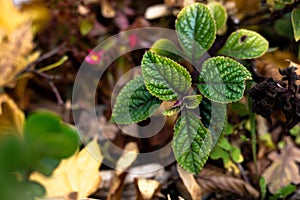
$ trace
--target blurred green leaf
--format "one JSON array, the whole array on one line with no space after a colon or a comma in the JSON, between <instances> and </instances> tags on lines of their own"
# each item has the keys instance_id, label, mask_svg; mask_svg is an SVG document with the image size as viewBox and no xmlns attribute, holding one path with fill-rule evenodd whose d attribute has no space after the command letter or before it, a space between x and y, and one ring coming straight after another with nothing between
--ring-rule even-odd
<instances>
[{"instance_id":1,"label":"blurred green leaf","mask_svg":"<svg viewBox=\"0 0 300 200\"><path fill-rule=\"evenodd\" d=\"M264 177L261 177L259 181L260 191L261 192L260 197L261 200L264 200L266 196L267 188L266 182Z\"/></svg>"},{"instance_id":2,"label":"blurred green leaf","mask_svg":"<svg viewBox=\"0 0 300 200\"><path fill-rule=\"evenodd\" d=\"M296 41L296 42L300 40L300 8L294 8L294 9L291 14L291 20L293 28L294 36L294 37Z\"/></svg>"},{"instance_id":3,"label":"blurred green leaf","mask_svg":"<svg viewBox=\"0 0 300 200\"><path fill-rule=\"evenodd\" d=\"M45 112L38 112L31 115L27 118L24 130L24 137L26 144L31 151L35 153L34 157L38 159L45 157L48 157L58 159L65 158L71 156L77 150L79 143L79 139L76 131L72 128L65 124L63 124L57 116L53 114Z\"/></svg>"},{"instance_id":4,"label":"blurred green leaf","mask_svg":"<svg viewBox=\"0 0 300 200\"><path fill-rule=\"evenodd\" d=\"M218 30L225 26L227 21L228 16L225 8L221 3L215 2L211 2L207 4L208 7L212 13L216 23L216 29Z\"/></svg>"},{"instance_id":5,"label":"blurred green leaf","mask_svg":"<svg viewBox=\"0 0 300 200\"><path fill-rule=\"evenodd\" d=\"M85 36L86 35L90 32L93 27L93 23L87 19L82 19L81 21L80 19L79 28L81 35Z\"/></svg>"},{"instance_id":6,"label":"blurred green leaf","mask_svg":"<svg viewBox=\"0 0 300 200\"><path fill-rule=\"evenodd\" d=\"M294 3L294 0L273 0L279 3L286 4L290 4Z\"/></svg>"},{"instance_id":7,"label":"blurred green leaf","mask_svg":"<svg viewBox=\"0 0 300 200\"><path fill-rule=\"evenodd\" d=\"M271 200L276 200L280 198L284 198L286 197L295 191L298 188L294 185L290 184L286 186L279 189L270 199Z\"/></svg>"}]
</instances>

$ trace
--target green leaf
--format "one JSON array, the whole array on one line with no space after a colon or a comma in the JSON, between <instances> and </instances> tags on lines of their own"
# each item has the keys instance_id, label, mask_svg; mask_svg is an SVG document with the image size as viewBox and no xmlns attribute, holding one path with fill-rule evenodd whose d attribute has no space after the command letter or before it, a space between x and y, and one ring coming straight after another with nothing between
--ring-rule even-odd
<instances>
[{"instance_id":1,"label":"green leaf","mask_svg":"<svg viewBox=\"0 0 300 200\"><path fill-rule=\"evenodd\" d=\"M153 95L162 100L176 100L180 97L186 94L191 87L191 77L188 71L183 67L174 61L168 58L160 56L153 52L149 51L144 54L142 61L142 72L146 86L149 92Z\"/></svg>"},{"instance_id":2,"label":"green leaf","mask_svg":"<svg viewBox=\"0 0 300 200\"><path fill-rule=\"evenodd\" d=\"M296 8L292 11L291 18L294 34L294 39L295 37L296 42L300 40L300 8Z\"/></svg>"},{"instance_id":3,"label":"green leaf","mask_svg":"<svg viewBox=\"0 0 300 200\"><path fill-rule=\"evenodd\" d=\"M168 39L164 38L158 40L151 46L150 51L157 53L159 55L167 57L173 60L178 61L181 59L183 59L179 56L182 55L181 51L179 50L173 42Z\"/></svg>"},{"instance_id":4,"label":"green leaf","mask_svg":"<svg viewBox=\"0 0 300 200\"><path fill-rule=\"evenodd\" d=\"M189 172L194 174L198 174L207 160L211 149L211 136L208 129L205 128L201 121L199 116L198 116L191 110L183 108L180 118L177 121L174 128L174 136L172 144L176 160L178 161L179 165Z\"/></svg>"},{"instance_id":5,"label":"green leaf","mask_svg":"<svg viewBox=\"0 0 300 200\"><path fill-rule=\"evenodd\" d=\"M259 183L261 195L260 195L262 200L264 200L266 196L267 188L266 182L264 177L261 177L259 181Z\"/></svg>"},{"instance_id":6,"label":"green leaf","mask_svg":"<svg viewBox=\"0 0 300 200\"><path fill-rule=\"evenodd\" d=\"M215 145L219 140L221 136L225 133L227 120L227 113L226 108L227 110L227 106L226 104L222 104L210 101L210 100L204 97L201 102L199 106L201 119L202 122L207 129L208 127L210 131L212 136L212 145Z\"/></svg>"},{"instance_id":7,"label":"green leaf","mask_svg":"<svg viewBox=\"0 0 300 200\"><path fill-rule=\"evenodd\" d=\"M81 35L85 36L86 35L90 32L93 27L93 23L90 21L86 19L82 19L79 24L80 31Z\"/></svg>"},{"instance_id":8,"label":"green leaf","mask_svg":"<svg viewBox=\"0 0 300 200\"><path fill-rule=\"evenodd\" d=\"M273 0L276 2L284 4L290 4L294 3L294 0Z\"/></svg>"},{"instance_id":9,"label":"green leaf","mask_svg":"<svg viewBox=\"0 0 300 200\"><path fill-rule=\"evenodd\" d=\"M229 153L223 149L219 146L216 146L212 152L210 156L210 158L214 160L221 159L223 160L223 163L228 163L230 160Z\"/></svg>"},{"instance_id":10,"label":"green leaf","mask_svg":"<svg viewBox=\"0 0 300 200\"><path fill-rule=\"evenodd\" d=\"M161 103L161 101L149 93L144 83L143 76L139 75L124 86L118 95L112 112L112 116L110 121L119 124L126 124L135 123L146 119L158 109Z\"/></svg>"},{"instance_id":11,"label":"green leaf","mask_svg":"<svg viewBox=\"0 0 300 200\"><path fill-rule=\"evenodd\" d=\"M286 186L279 189L270 199L270 200L274 200L281 199L286 197L295 191L298 188L294 185L290 184Z\"/></svg>"},{"instance_id":12,"label":"green leaf","mask_svg":"<svg viewBox=\"0 0 300 200\"><path fill-rule=\"evenodd\" d=\"M61 123L60 119L55 115L51 113L45 112L38 112L31 115L27 118L25 128L24 127L26 145L30 148L32 156L41 159L47 157L58 159L65 158L70 156L78 149L79 143L79 138L77 133L74 129L69 126L65 124Z\"/></svg>"},{"instance_id":13,"label":"green leaf","mask_svg":"<svg viewBox=\"0 0 300 200\"><path fill-rule=\"evenodd\" d=\"M216 28L215 21L208 7L203 4L196 3L182 9L180 13L178 14L175 26L178 36L180 44L184 50L187 56L191 59L199 59L212 45L216 37Z\"/></svg>"},{"instance_id":14,"label":"green leaf","mask_svg":"<svg viewBox=\"0 0 300 200\"><path fill-rule=\"evenodd\" d=\"M234 162L239 163L243 162L243 158L244 159L239 148L233 145L231 145L230 155L232 159Z\"/></svg>"},{"instance_id":15,"label":"green leaf","mask_svg":"<svg viewBox=\"0 0 300 200\"><path fill-rule=\"evenodd\" d=\"M224 139L223 137L221 141L220 139L220 143L219 141L218 146L225 150L230 151L231 149L231 145L228 140L228 139L224 137Z\"/></svg>"},{"instance_id":16,"label":"green leaf","mask_svg":"<svg viewBox=\"0 0 300 200\"><path fill-rule=\"evenodd\" d=\"M199 76L199 84L197 84L199 91L207 98L213 101L221 103L228 103L240 100L243 96L245 88L245 84L244 83L246 79L251 79L251 75L249 71L242 65L236 61L230 58L224 57L215 57L211 58L204 62L201 72Z\"/></svg>"},{"instance_id":17,"label":"green leaf","mask_svg":"<svg viewBox=\"0 0 300 200\"><path fill-rule=\"evenodd\" d=\"M217 2L211 2L207 4L208 7L212 13L215 21L216 23L216 29L218 30L225 26L228 18L227 13L225 7L221 4Z\"/></svg>"},{"instance_id":18,"label":"green leaf","mask_svg":"<svg viewBox=\"0 0 300 200\"><path fill-rule=\"evenodd\" d=\"M192 95L190 96L186 96L183 98L183 102L188 109L194 109L198 107L202 100L202 95Z\"/></svg>"},{"instance_id":19,"label":"green leaf","mask_svg":"<svg viewBox=\"0 0 300 200\"><path fill-rule=\"evenodd\" d=\"M166 116L171 116L177 113L181 110L181 106L179 105L177 106L173 106L165 110L164 110L162 114Z\"/></svg>"},{"instance_id":20,"label":"green leaf","mask_svg":"<svg viewBox=\"0 0 300 200\"><path fill-rule=\"evenodd\" d=\"M230 35L222 49L217 53L220 54L225 55L239 59L250 59L259 57L263 55L268 49L268 42L266 39L256 32L248 30L242 29L241 29L234 32Z\"/></svg>"}]
</instances>

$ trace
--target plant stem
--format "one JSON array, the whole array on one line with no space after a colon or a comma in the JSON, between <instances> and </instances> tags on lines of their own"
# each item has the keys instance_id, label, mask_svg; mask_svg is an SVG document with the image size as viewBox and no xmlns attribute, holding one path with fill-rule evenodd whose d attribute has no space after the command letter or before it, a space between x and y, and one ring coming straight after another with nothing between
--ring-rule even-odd
<instances>
[{"instance_id":1,"label":"plant stem","mask_svg":"<svg viewBox=\"0 0 300 200\"><path fill-rule=\"evenodd\" d=\"M256 178L258 178L258 174L257 159L256 154L257 156L256 142L257 144L256 135L256 127L255 114L251 111L252 105L252 100L248 94L248 106L250 121L250 125L251 139L251 143L253 158L254 165L255 167L255 174ZM248 81L247 84L247 89L250 89L251 87L252 82L250 81Z\"/></svg>"}]
</instances>

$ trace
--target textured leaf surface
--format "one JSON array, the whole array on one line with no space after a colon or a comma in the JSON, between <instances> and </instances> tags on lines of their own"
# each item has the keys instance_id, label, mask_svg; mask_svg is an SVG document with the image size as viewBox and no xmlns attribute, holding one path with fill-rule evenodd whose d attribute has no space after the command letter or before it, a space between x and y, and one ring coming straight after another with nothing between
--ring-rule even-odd
<instances>
[{"instance_id":1,"label":"textured leaf surface","mask_svg":"<svg viewBox=\"0 0 300 200\"><path fill-rule=\"evenodd\" d=\"M198 58L206 52L212 45L216 37L216 27L214 19L211 13L208 8L204 5L199 3L195 3L190 6L184 7L178 15L175 26L176 26L176 30L178 34L180 45L182 46L189 58Z\"/></svg>"},{"instance_id":2,"label":"textured leaf surface","mask_svg":"<svg viewBox=\"0 0 300 200\"><path fill-rule=\"evenodd\" d=\"M207 60L203 65L202 70L199 76L199 84L197 85L199 90L204 96L213 101L223 103L227 103L237 101L243 97L243 93L245 89L245 85L244 83L246 79L251 79L251 75L244 66L239 63L231 58L221 57L215 57Z\"/></svg>"},{"instance_id":3,"label":"textured leaf surface","mask_svg":"<svg viewBox=\"0 0 300 200\"><path fill-rule=\"evenodd\" d=\"M198 174L207 160L209 154L211 150L211 136L208 129L205 128L200 119L194 112L188 109L182 109L180 118L177 121L174 128L174 136L172 144L176 160L178 161L179 165L189 172L194 174Z\"/></svg>"},{"instance_id":4,"label":"textured leaf surface","mask_svg":"<svg viewBox=\"0 0 300 200\"><path fill-rule=\"evenodd\" d=\"M146 86L149 92L153 95L157 97L162 100L175 100L186 93L190 89L191 85L191 78L189 72L183 67L169 58L163 57L158 55L153 52L149 51L150 52L145 53L142 60L142 72Z\"/></svg>"},{"instance_id":5,"label":"textured leaf surface","mask_svg":"<svg viewBox=\"0 0 300 200\"><path fill-rule=\"evenodd\" d=\"M126 85L124 87L119 93L114 106L112 114L111 121L120 124L126 124L135 123L146 119L158 109L160 105L161 101L155 97L150 94L146 88L145 84L141 75L132 80Z\"/></svg>"},{"instance_id":6,"label":"textured leaf surface","mask_svg":"<svg viewBox=\"0 0 300 200\"><path fill-rule=\"evenodd\" d=\"M217 2L211 2L207 4L208 7L212 13L215 21L216 23L216 29L218 30L224 26L225 26L227 19L228 18L226 10L223 5Z\"/></svg>"},{"instance_id":7,"label":"textured leaf surface","mask_svg":"<svg viewBox=\"0 0 300 200\"><path fill-rule=\"evenodd\" d=\"M184 102L184 103L188 109L194 109L198 107L202 100L202 95L193 95L189 96L185 96L183 100Z\"/></svg>"},{"instance_id":8,"label":"textured leaf surface","mask_svg":"<svg viewBox=\"0 0 300 200\"><path fill-rule=\"evenodd\" d=\"M171 116L177 113L181 110L181 106L180 105L178 106L173 106L169 108L168 108L165 110L164 110L162 114L166 116Z\"/></svg>"},{"instance_id":9,"label":"textured leaf surface","mask_svg":"<svg viewBox=\"0 0 300 200\"><path fill-rule=\"evenodd\" d=\"M220 54L229 56L234 57L240 59L249 59L256 58L264 54L268 49L268 41L263 37L259 34L253 31L242 29L241 29L234 32L230 35L222 49L218 52Z\"/></svg>"},{"instance_id":10,"label":"textured leaf surface","mask_svg":"<svg viewBox=\"0 0 300 200\"><path fill-rule=\"evenodd\" d=\"M217 143L225 130L227 122L227 106L228 105L215 102L213 102L206 98L203 98L199 106L201 119L202 122L207 129L208 127L210 131L212 136L212 142L213 146Z\"/></svg>"},{"instance_id":11,"label":"textured leaf surface","mask_svg":"<svg viewBox=\"0 0 300 200\"><path fill-rule=\"evenodd\" d=\"M294 37L296 41L299 41L300 39L300 8L295 8L292 12L291 19L294 33Z\"/></svg>"}]
</instances>

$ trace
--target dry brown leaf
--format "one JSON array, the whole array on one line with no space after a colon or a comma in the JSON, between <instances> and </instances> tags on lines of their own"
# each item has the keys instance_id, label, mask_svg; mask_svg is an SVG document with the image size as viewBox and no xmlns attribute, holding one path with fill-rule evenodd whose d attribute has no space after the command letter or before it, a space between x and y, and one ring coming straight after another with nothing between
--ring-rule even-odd
<instances>
[{"instance_id":1,"label":"dry brown leaf","mask_svg":"<svg viewBox=\"0 0 300 200\"><path fill-rule=\"evenodd\" d=\"M248 15L252 15L256 14L259 10L260 6L260 0L253 0L249 1L241 0L227 0L226 2L227 6L226 6L227 8L229 4L231 8L230 9L235 11L235 16L236 16L238 20L240 20L246 16ZM235 8L232 8L233 7Z\"/></svg>"},{"instance_id":2,"label":"dry brown leaf","mask_svg":"<svg viewBox=\"0 0 300 200\"><path fill-rule=\"evenodd\" d=\"M107 200L117 200L121 199L121 195L123 190L124 185L124 181L127 175L127 172L125 172L132 164L136 159L139 151L138 148L137 144L133 142L128 142L130 143L127 143L124 149L123 153L119 159L116 164L116 170L113 177L109 191L107 196Z\"/></svg>"},{"instance_id":3,"label":"dry brown leaf","mask_svg":"<svg viewBox=\"0 0 300 200\"><path fill-rule=\"evenodd\" d=\"M16 134L20 137L22 137L23 133L23 128L25 117L24 118L24 113L19 109L15 103L9 96L5 94L1 94L0 97L0 137L4 136L8 134Z\"/></svg>"},{"instance_id":4,"label":"dry brown leaf","mask_svg":"<svg viewBox=\"0 0 300 200\"><path fill-rule=\"evenodd\" d=\"M40 54L37 52L30 54L34 47L32 40L33 38L30 24L26 24L13 32L4 39L4 37L0 38L0 87L8 83L14 79L16 75L26 68L27 65L37 59Z\"/></svg>"},{"instance_id":5,"label":"dry brown leaf","mask_svg":"<svg viewBox=\"0 0 300 200\"><path fill-rule=\"evenodd\" d=\"M31 179L40 182L46 189L46 193L47 197L68 197L71 195L75 196L79 198L84 198L92 194L98 188L101 178L99 175L99 168L103 158L99 146L97 142L97 138L94 138L84 149L78 152L71 157L67 159L62 160L58 167L56 168L51 177L46 177L41 174L37 173L32 173Z\"/></svg>"},{"instance_id":6,"label":"dry brown leaf","mask_svg":"<svg viewBox=\"0 0 300 200\"><path fill-rule=\"evenodd\" d=\"M129 168L136 159L138 155L139 152L137 144L134 142L128 142L125 147L122 155L119 159L116 164L116 173L117 175L121 174L121 173Z\"/></svg>"},{"instance_id":7,"label":"dry brown leaf","mask_svg":"<svg viewBox=\"0 0 300 200\"><path fill-rule=\"evenodd\" d=\"M144 15L146 19L151 20L167 16L172 15L172 13L165 4L159 4L151 6L150 6L146 9L145 14L146 15Z\"/></svg>"},{"instance_id":8,"label":"dry brown leaf","mask_svg":"<svg viewBox=\"0 0 300 200\"><path fill-rule=\"evenodd\" d=\"M221 172L217 170L204 168L201 172L196 178L202 190L202 194L204 194L217 191L230 191L230 192L246 196L250 196L256 198L260 197L259 196L259 192L249 184L244 181L241 179L233 177L226 175Z\"/></svg>"},{"instance_id":9,"label":"dry brown leaf","mask_svg":"<svg viewBox=\"0 0 300 200\"><path fill-rule=\"evenodd\" d=\"M271 77L275 80L281 80L282 77L279 72L278 69L283 69L287 68L290 64L289 60L297 62L297 59L291 52L287 51L276 50L275 52L270 52L265 54L254 62L257 70L259 74L267 77ZM300 74L300 68L298 67L297 73Z\"/></svg>"},{"instance_id":10,"label":"dry brown leaf","mask_svg":"<svg viewBox=\"0 0 300 200\"><path fill-rule=\"evenodd\" d=\"M101 12L104 17L108 18L112 18L116 16L116 12L108 0L102 0L101 3Z\"/></svg>"},{"instance_id":11,"label":"dry brown leaf","mask_svg":"<svg viewBox=\"0 0 300 200\"><path fill-rule=\"evenodd\" d=\"M159 194L160 190L161 187L159 182L156 180L146 179L142 178L138 178L134 181L137 194L136 196L136 200L150 200L154 198L154 196Z\"/></svg>"},{"instance_id":12,"label":"dry brown leaf","mask_svg":"<svg viewBox=\"0 0 300 200\"><path fill-rule=\"evenodd\" d=\"M300 150L291 143L281 150L280 154L279 154L275 152L271 152L268 156L269 159L273 161L271 165L267 168L263 174L263 176L265 179L269 189L271 193L275 193L281 188L290 184L290 183L299 184L300 182L300 176L298 166L296 162L300 163Z\"/></svg>"},{"instance_id":13,"label":"dry brown leaf","mask_svg":"<svg viewBox=\"0 0 300 200\"><path fill-rule=\"evenodd\" d=\"M193 200L202 199L201 196L201 188L197 182L194 176L186 171L178 165L177 166L177 170L186 188L191 196Z\"/></svg>"}]
</instances>

